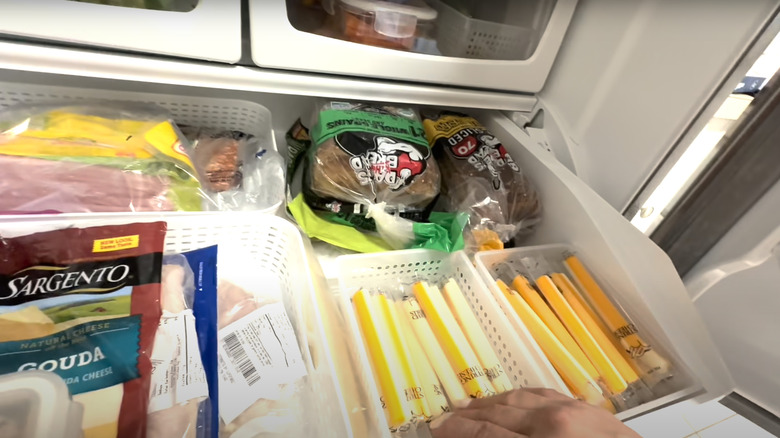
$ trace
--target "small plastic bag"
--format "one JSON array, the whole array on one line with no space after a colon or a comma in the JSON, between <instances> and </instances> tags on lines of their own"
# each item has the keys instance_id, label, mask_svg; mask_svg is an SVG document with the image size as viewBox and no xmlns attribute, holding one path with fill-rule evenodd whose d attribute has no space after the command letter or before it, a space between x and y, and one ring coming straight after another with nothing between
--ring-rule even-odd
<instances>
[{"instance_id":1,"label":"small plastic bag","mask_svg":"<svg viewBox=\"0 0 780 438\"><path fill-rule=\"evenodd\" d=\"M213 202L210 209L225 211L256 210L274 209L280 206L284 198L284 159L275 151L263 145L256 137L236 131L220 131L192 128L183 128L185 135L192 140L192 149L190 153L205 190Z\"/></svg>"},{"instance_id":2,"label":"small plastic bag","mask_svg":"<svg viewBox=\"0 0 780 438\"><path fill-rule=\"evenodd\" d=\"M482 249L495 248L519 235L529 233L539 220L541 205L537 192L498 139L473 117L449 111L423 113L426 135L441 169L442 177L442 193L441 202L446 210L467 212L470 216L470 226L473 232L470 238L476 247Z\"/></svg>"},{"instance_id":3,"label":"small plastic bag","mask_svg":"<svg viewBox=\"0 0 780 438\"><path fill-rule=\"evenodd\" d=\"M0 167L4 176L0 184L0 212L29 212L54 211L63 212L202 211L202 203L209 200L202 191L193 166L182 144L187 143L164 108L148 104L91 102L74 105L19 105L0 114Z\"/></svg>"}]
</instances>

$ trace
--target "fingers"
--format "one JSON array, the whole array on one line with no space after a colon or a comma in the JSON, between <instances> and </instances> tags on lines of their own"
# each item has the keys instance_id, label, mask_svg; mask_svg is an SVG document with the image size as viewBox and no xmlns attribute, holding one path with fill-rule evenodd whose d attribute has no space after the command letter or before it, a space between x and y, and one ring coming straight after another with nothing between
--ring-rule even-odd
<instances>
[{"instance_id":1,"label":"fingers","mask_svg":"<svg viewBox=\"0 0 780 438\"><path fill-rule=\"evenodd\" d=\"M528 438L528 436L516 433L489 422L483 421L479 421L463 417L458 414L451 414L453 415L443 416L430 424L431 430L433 438Z\"/></svg>"},{"instance_id":2,"label":"fingers","mask_svg":"<svg viewBox=\"0 0 780 438\"><path fill-rule=\"evenodd\" d=\"M522 409L539 409L564 400L573 400L553 390L540 388L534 389L522 389L506 392L492 397L481 399L473 399L466 407L470 409L478 409L499 404Z\"/></svg>"},{"instance_id":3,"label":"fingers","mask_svg":"<svg viewBox=\"0 0 780 438\"><path fill-rule=\"evenodd\" d=\"M455 414L476 421L488 422L514 432L529 435L533 432L533 411L499 404L488 407L477 409L468 408L457 410Z\"/></svg>"}]
</instances>

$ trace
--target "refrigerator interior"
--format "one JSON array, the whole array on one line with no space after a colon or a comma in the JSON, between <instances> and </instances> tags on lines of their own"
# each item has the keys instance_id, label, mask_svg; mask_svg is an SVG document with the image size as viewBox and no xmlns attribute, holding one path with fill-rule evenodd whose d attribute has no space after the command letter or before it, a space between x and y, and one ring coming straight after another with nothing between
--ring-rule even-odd
<instances>
[{"instance_id":1,"label":"refrigerator interior","mask_svg":"<svg viewBox=\"0 0 780 438\"><path fill-rule=\"evenodd\" d=\"M584 261L613 292L632 320L647 333L654 346L673 362L685 378L680 390L670 395L622 413L619 417L625 419L676 401L706 392L709 397L718 397L730 389L729 375L673 266L664 253L555 158L551 152L538 146L525 131L500 112L463 109L478 118L498 137L539 190L544 210L544 219L537 230L524 244L569 244L582 249ZM220 89L178 86L10 71L6 70L0 76L3 85L0 103L4 106L22 101L59 99L64 95L89 95L110 98L114 92L157 92L186 96L198 96L245 100L261 104L273 113L272 126L280 152L285 150L284 133L297 118L310 114L315 102L313 97L263 93L238 92ZM545 125L552 126L555 122L548 117Z\"/></svg>"}]
</instances>

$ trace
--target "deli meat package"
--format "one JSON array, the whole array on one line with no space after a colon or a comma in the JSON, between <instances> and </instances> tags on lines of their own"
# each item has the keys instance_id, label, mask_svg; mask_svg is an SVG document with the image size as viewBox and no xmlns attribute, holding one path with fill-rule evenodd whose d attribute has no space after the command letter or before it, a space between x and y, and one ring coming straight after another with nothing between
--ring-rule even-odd
<instances>
[{"instance_id":1,"label":"deli meat package","mask_svg":"<svg viewBox=\"0 0 780 438\"><path fill-rule=\"evenodd\" d=\"M166 227L164 222L62 229L25 234L7 226L0 235L0 377L7 384L17 383L19 390L2 393L3 402L15 403L21 410L17 416L3 418L3 430L17 430L19 436L82 436L89 438L141 438L145 436L152 364L150 358L161 315L160 301L162 256ZM68 413L67 421L49 422L52 418ZM34 432L37 427L50 427L49 432Z\"/></svg>"},{"instance_id":2,"label":"deli meat package","mask_svg":"<svg viewBox=\"0 0 780 438\"><path fill-rule=\"evenodd\" d=\"M371 205L380 204L389 212L414 220L424 220L426 211L439 194L440 186L440 173L424 135L421 122L413 109L385 105L333 102L328 102L321 106L311 131L312 145L307 156L307 167L304 173L304 193L307 203L314 208L335 213L365 215Z\"/></svg>"},{"instance_id":3,"label":"deli meat package","mask_svg":"<svg viewBox=\"0 0 780 438\"><path fill-rule=\"evenodd\" d=\"M541 208L539 197L531 183L522 172L520 165L511 157L499 139L490 132L476 119L467 115L448 111L423 112L423 123L426 135L441 169L442 177L442 204L448 211L462 211L470 214L470 223L476 245L482 249L498 249L518 235L529 232L538 221Z\"/></svg>"},{"instance_id":4,"label":"deli meat package","mask_svg":"<svg viewBox=\"0 0 780 438\"><path fill-rule=\"evenodd\" d=\"M30 213L45 212L73 213L78 212L184 211L200 211L209 200L202 190L194 167L183 145L187 143L165 109L154 105L134 103L81 103L77 105L14 106L0 114L0 169L4 175L0 183L0 212Z\"/></svg>"}]
</instances>

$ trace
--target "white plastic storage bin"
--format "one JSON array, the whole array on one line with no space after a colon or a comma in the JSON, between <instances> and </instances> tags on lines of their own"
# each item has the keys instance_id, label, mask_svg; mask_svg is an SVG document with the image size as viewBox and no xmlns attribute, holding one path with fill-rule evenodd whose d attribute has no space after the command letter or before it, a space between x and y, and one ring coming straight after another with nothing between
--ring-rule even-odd
<instances>
[{"instance_id":1,"label":"white plastic storage bin","mask_svg":"<svg viewBox=\"0 0 780 438\"><path fill-rule=\"evenodd\" d=\"M469 42L456 34L465 32L466 23L457 20L464 15L442 13L443 9L439 10L433 24L447 41L439 48L444 57L434 53L435 38L425 38L418 44L420 53L386 48L346 41L343 30L338 26L339 0L321 1L324 10L330 9L337 16L331 16L322 10L318 13L302 6L303 0L250 0L250 18L252 57L255 63L262 67L309 71L458 86L535 93L541 90L556 56L576 6L577 0L533 0L527 1L493 0L480 2L488 8L495 7L494 24L483 20L471 26L474 33L469 39L485 37L487 41L500 34L509 38L515 38L518 46L534 43L536 50L504 51L468 51ZM507 21L523 23L524 32L506 32L506 27L496 23L508 14L512 17ZM534 23L535 11L550 13L548 23ZM399 22L416 18L407 14L396 18ZM477 2L463 0L459 3L473 3L470 7L484 8ZM418 22L427 20L430 15L419 15ZM490 35L483 35L485 29L494 29ZM428 5L436 9L437 1L431 1ZM527 38L529 32L541 36ZM376 33L386 32L380 25ZM493 59L469 59L474 56ZM276 45L274 41L285 41Z\"/></svg>"},{"instance_id":2,"label":"white plastic storage bin","mask_svg":"<svg viewBox=\"0 0 780 438\"><path fill-rule=\"evenodd\" d=\"M236 63L241 58L241 27L240 0L176 0L176 11L156 10L88 3L69 0L0 0L0 33L37 39L131 51L230 63Z\"/></svg>"},{"instance_id":3,"label":"white plastic storage bin","mask_svg":"<svg viewBox=\"0 0 780 438\"><path fill-rule=\"evenodd\" d=\"M0 218L0 236L12 236L67 227L84 227L142 222L165 221L167 225L164 253L177 253L217 245L240 249L244 253L252 255L245 261L246 269L276 276L283 293L283 304L294 329L308 374L307 384L318 397L306 401L308 405L299 407L306 413L308 436L329 437L345 437L351 434L343 399L337 380L320 313L315 300L315 293L301 234L293 224L279 217L255 212L234 213L182 213L170 215L147 213L116 215L44 215L25 218Z\"/></svg>"},{"instance_id":4,"label":"white plastic storage bin","mask_svg":"<svg viewBox=\"0 0 780 438\"><path fill-rule=\"evenodd\" d=\"M106 101L111 102L140 102L158 105L167 109L177 124L221 130L235 130L254 136L262 147L269 150L278 151L273 131L270 111L262 105L252 102L240 100L205 97L144 93L84 88L76 88L56 86L47 86L0 82L0 112L16 104L78 104L82 102ZM280 199L278 203L263 210L265 212L275 212L284 200Z\"/></svg>"},{"instance_id":5,"label":"white plastic storage bin","mask_svg":"<svg viewBox=\"0 0 780 438\"><path fill-rule=\"evenodd\" d=\"M579 251L571 245L552 244L476 253L475 257L477 269L489 287L494 297L502 311L517 330L521 329L523 324L504 295L497 286L495 280L502 279L511 287L512 278L508 278L506 270L510 269L513 273L524 275L533 285L536 276L558 272L566 274L575 286L579 288L574 277L562 261L569 255L574 254L580 259L615 305L622 310L628 320L635 323L642 338L672 364L672 378L658 385L655 396L652 400L640 405L623 411L618 414L619 418L629 418L643 412L689 395L698 384L690 377L692 373L679 359L679 355L661 342L657 336L641 322L644 318L642 310L621 299L619 291L614 288L597 272L590 268L591 255L586 251Z\"/></svg>"},{"instance_id":6,"label":"white plastic storage bin","mask_svg":"<svg viewBox=\"0 0 780 438\"><path fill-rule=\"evenodd\" d=\"M388 428L384 414L379 404L379 395L351 302L352 296L362 288L396 293L400 287L411 294L411 286L419 280L438 285L451 278L457 282L501 362L505 371L516 387L547 387L568 393L564 384L527 332L514 330L463 251L449 254L431 250L404 250L382 253L339 256L336 262L340 288L339 299L351 335L350 342L357 346L360 368L356 376L364 389L374 403L373 416L377 430L387 432Z\"/></svg>"}]
</instances>

